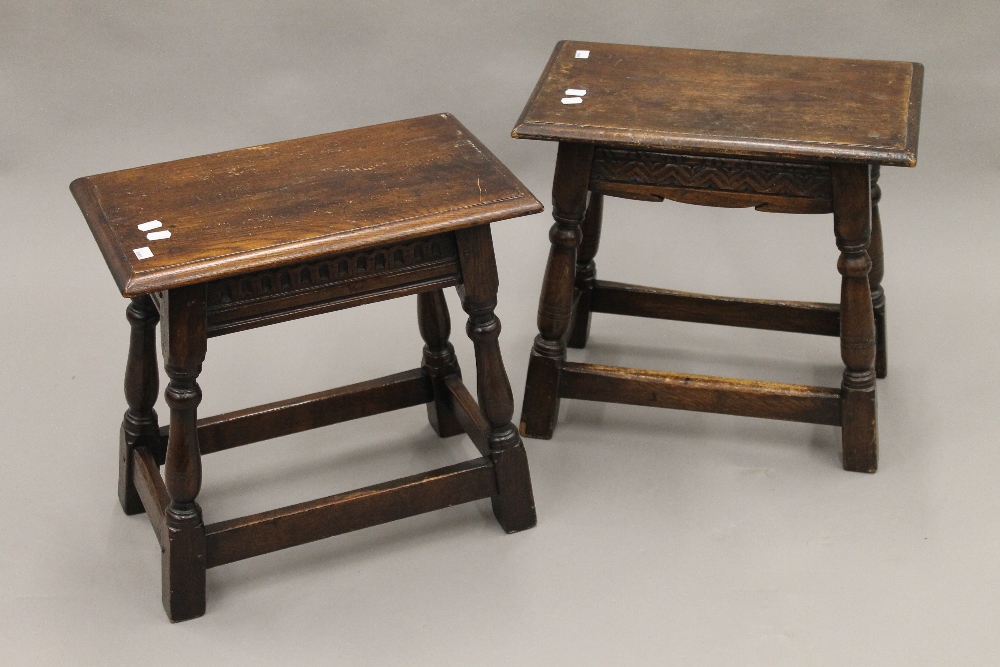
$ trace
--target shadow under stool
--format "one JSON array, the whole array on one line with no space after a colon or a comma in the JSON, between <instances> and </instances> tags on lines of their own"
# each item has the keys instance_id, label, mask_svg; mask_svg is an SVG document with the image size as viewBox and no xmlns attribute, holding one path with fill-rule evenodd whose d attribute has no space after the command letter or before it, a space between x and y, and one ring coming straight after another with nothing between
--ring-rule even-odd
<instances>
[{"instance_id":1,"label":"shadow under stool","mask_svg":"<svg viewBox=\"0 0 1000 667\"><path fill-rule=\"evenodd\" d=\"M524 437L552 438L561 397L749 416L841 426L844 469L875 473L878 458L876 379L887 375L886 325L878 177L880 165L915 167L923 70L919 63L767 55L560 41L512 133L515 138L559 141L554 177L551 246L538 309L538 334L531 351L520 429ZM840 304L762 300L703 295L597 280L596 265L604 196L791 213L832 213L842 279ZM840 388L815 387L567 362L566 347L584 348L594 312L834 336L838 336L845 370Z\"/></svg>"},{"instance_id":2,"label":"shadow under stool","mask_svg":"<svg viewBox=\"0 0 1000 667\"><path fill-rule=\"evenodd\" d=\"M370 526L479 499L491 498L496 518L507 533L530 528L537 521L524 446L511 421L515 405L498 344L500 324L494 313L498 284L490 223L542 211L541 205L491 153L451 115L441 114L81 178L70 185L122 294L132 300L126 311L132 332L124 385L128 408L121 427L119 499L126 514L147 513L162 549L163 604L172 622L204 615L206 569ZM240 518L205 525L196 500L202 481L200 456L242 445L425 403L430 423L441 437L467 432L482 457L398 480ZM197 380L211 337L415 293L419 331L425 343L421 367L378 379L209 418L196 418L201 395ZM449 315L442 289L457 285L475 350L478 402L465 387L451 342ZM169 425L160 429L154 408L158 387L155 327L161 322Z\"/></svg>"}]
</instances>

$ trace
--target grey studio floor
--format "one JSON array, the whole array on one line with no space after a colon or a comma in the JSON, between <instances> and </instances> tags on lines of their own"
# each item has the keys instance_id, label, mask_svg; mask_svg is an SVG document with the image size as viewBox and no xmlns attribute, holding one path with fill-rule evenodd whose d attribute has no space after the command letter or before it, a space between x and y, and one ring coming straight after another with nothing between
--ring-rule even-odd
<instances>
[{"instance_id":1,"label":"grey studio floor","mask_svg":"<svg viewBox=\"0 0 1000 667\"><path fill-rule=\"evenodd\" d=\"M998 442L1000 174L997 2L336 2L8 2L0 5L0 299L0 434L0 664L9 665L1000 665L1000 449ZM117 439L128 332L122 299L67 188L74 177L432 113L452 111L547 204L556 145L511 139L508 135L556 41L563 38L740 51L920 61L927 67L918 168L882 170L891 371L879 384L881 466L874 476L842 471L838 428L565 400L554 440L526 442L540 522L533 530L505 536L484 500L210 570L206 616L171 626L161 609L159 549L145 516L124 517L116 499ZM840 291L831 218L612 200L607 203L598 272L604 278L714 294L836 302ZM439 440L418 407L206 457L200 503L209 522L337 493L472 458L475 450L465 437ZM206 416L415 368L421 349L412 297L211 340L201 380ZM659 369L837 386L842 368L836 339L595 315L590 346L570 359ZM517 403L522 395L551 218L548 213L496 224L503 350ZM475 370L456 294L450 293L454 338L468 380Z\"/></svg>"}]
</instances>

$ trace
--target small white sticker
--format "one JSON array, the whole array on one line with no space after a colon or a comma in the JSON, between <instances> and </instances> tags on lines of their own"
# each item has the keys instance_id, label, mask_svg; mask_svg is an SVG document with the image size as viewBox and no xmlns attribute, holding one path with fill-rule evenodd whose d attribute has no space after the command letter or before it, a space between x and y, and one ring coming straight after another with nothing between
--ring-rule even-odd
<instances>
[{"instance_id":1,"label":"small white sticker","mask_svg":"<svg viewBox=\"0 0 1000 667\"><path fill-rule=\"evenodd\" d=\"M575 104L580 104L584 100L580 97L565 97L561 99L562 104L566 105Z\"/></svg>"},{"instance_id":2,"label":"small white sticker","mask_svg":"<svg viewBox=\"0 0 1000 667\"><path fill-rule=\"evenodd\" d=\"M577 50L575 53L575 58L580 59L585 59L589 58L590 50Z\"/></svg>"},{"instance_id":3,"label":"small white sticker","mask_svg":"<svg viewBox=\"0 0 1000 667\"><path fill-rule=\"evenodd\" d=\"M151 232L147 234L147 239L151 241L169 238L171 237L171 232L168 230L161 230L163 231Z\"/></svg>"},{"instance_id":4,"label":"small white sticker","mask_svg":"<svg viewBox=\"0 0 1000 667\"><path fill-rule=\"evenodd\" d=\"M153 253L149 247L141 247L133 250L134 253L139 260L146 259L152 257Z\"/></svg>"},{"instance_id":5,"label":"small white sticker","mask_svg":"<svg viewBox=\"0 0 1000 667\"><path fill-rule=\"evenodd\" d=\"M157 220L154 220L144 223L138 225L138 229L144 232L161 227L162 223Z\"/></svg>"},{"instance_id":6,"label":"small white sticker","mask_svg":"<svg viewBox=\"0 0 1000 667\"><path fill-rule=\"evenodd\" d=\"M570 88L565 90L565 95L570 96L582 96L586 95L587 91L583 89L574 89Z\"/></svg>"}]
</instances>

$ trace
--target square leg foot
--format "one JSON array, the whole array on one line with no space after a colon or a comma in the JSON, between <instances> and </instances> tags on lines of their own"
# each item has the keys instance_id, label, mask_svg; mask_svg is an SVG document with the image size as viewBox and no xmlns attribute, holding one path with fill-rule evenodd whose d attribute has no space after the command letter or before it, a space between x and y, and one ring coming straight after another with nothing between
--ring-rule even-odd
<instances>
[{"instance_id":1,"label":"square leg foot","mask_svg":"<svg viewBox=\"0 0 1000 667\"><path fill-rule=\"evenodd\" d=\"M867 391L847 390L842 401L842 430L843 464L846 471L876 473L878 465L877 403L875 391L872 389Z\"/></svg>"},{"instance_id":2,"label":"square leg foot","mask_svg":"<svg viewBox=\"0 0 1000 667\"><path fill-rule=\"evenodd\" d=\"M530 358L526 382L525 394L520 421L520 434L525 437L540 439L552 439L560 406L559 387L560 372L562 364L561 360L541 356L533 351Z\"/></svg>"},{"instance_id":3,"label":"square leg foot","mask_svg":"<svg viewBox=\"0 0 1000 667\"><path fill-rule=\"evenodd\" d=\"M535 527L537 520L526 454L521 442L510 448L494 454L494 466L498 482L499 494L492 497L493 511L502 528L509 534Z\"/></svg>"},{"instance_id":4,"label":"square leg foot","mask_svg":"<svg viewBox=\"0 0 1000 667\"><path fill-rule=\"evenodd\" d=\"M179 622L203 616L206 609L206 578L205 533L199 510L189 519L182 522L175 521L168 509L166 545L162 552L162 599L164 608L168 617L171 622Z\"/></svg>"}]
</instances>

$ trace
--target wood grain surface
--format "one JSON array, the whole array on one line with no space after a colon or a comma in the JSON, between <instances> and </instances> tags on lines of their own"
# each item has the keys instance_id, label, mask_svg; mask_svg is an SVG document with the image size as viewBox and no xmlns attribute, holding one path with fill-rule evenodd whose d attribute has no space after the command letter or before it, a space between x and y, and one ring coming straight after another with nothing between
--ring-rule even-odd
<instances>
[{"instance_id":1,"label":"wood grain surface","mask_svg":"<svg viewBox=\"0 0 1000 667\"><path fill-rule=\"evenodd\" d=\"M814 161L855 161L914 167L916 159L923 67L918 63L770 55L566 41L558 44L512 134L517 138L576 141L647 149ZM580 104L562 104L567 89L587 90ZM587 58L574 57L578 50L590 51Z\"/></svg>"},{"instance_id":2,"label":"wood grain surface","mask_svg":"<svg viewBox=\"0 0 1000 667\"><path fill-rule=\"evenodd\" d=\"M435 115L213 154L77 179L70 185L121 292L128 297L330 255L539 212L542 204L466 129L450 114ZM155 220L163 223L156 231L170 231L168 239L152 240L137 225ZM133 249L147 247L153 256L138 260Z\"/></svg>"}]
</instances>

